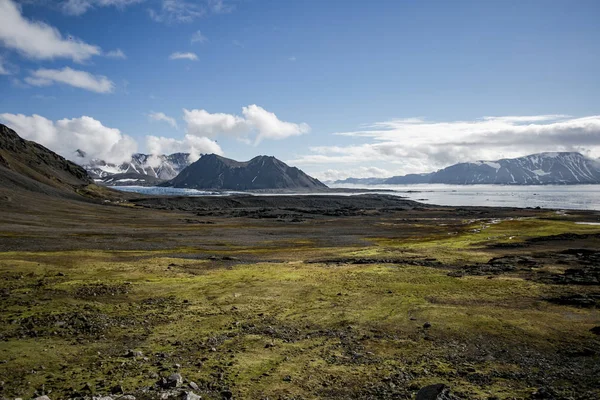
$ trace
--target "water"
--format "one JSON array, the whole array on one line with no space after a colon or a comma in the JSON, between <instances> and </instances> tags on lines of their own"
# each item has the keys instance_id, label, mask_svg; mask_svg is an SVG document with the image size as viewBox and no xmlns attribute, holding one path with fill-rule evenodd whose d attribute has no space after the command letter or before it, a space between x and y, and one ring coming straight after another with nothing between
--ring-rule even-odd
<instances>
[{"instance_id":1,"label":"water","mask_svg":"<svg viewBox=\"0 0 600 400\"><path fill-rule=\"evenodd\" d=\"M340 195L352 195L361 194L360 189L374 190L379 193L396 195L429 204L456 206L488 206L511 207L537 207L553 209L577 209L600 210L600 185L574 185L522 186L488 185L453 185L431 184L407 185L376 185L372 186L350 185L334 185L329 186L341 191L334 193ZM129 187L114 187L119 190L154 195L202 196L209 195L227 195L243 193L231 191L224 192L156 187L127 186ZM315 194L331 194L329 193L297 193L298 195ZM343 192L343 188L353 189L353 191ZM274 195L272 194L255 194L259 195ZM294 193L284 193L289 195Z\"/></svg>"}]
</instances>

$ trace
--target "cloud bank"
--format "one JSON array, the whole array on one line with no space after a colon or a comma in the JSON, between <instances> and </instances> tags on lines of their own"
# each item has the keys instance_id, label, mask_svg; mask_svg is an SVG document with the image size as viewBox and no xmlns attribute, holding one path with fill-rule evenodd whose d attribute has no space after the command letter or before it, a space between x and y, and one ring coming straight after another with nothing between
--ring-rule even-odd
<instances>
[{"instance_id":1,"label":"cloud bank","mask_svg":"<svg viewBox=\"0 0 600 400\"><path fill-rule=\"evenodd\" d=\"M81 162L74 154L77 149L83 150L87 155L85 161L97 158L110 163L119 163L130 160L132 154L137 151L137 144L134 139L121 133L118 129L106 127L99 121L87 116L70 119L62 119L55 122L38 115L26 116L22 114L11 114L5 113L0 115L0 119L15 130L23 138L37 142L65 157L74 161Z\"/></svg>"},{"instance_id":2,"label":"cloud bank","mask_svg":"<svg viewBox=\"0 0 600 400\"><path fill-rule=\"evenodd\" d=\"M393 164L397 173L429 172L459 162L517 157L527 154L546 151L578 151L595 158L600 156L600 116L576 117L561 115L537 115L535 116L515 116L485 117L470 121L430 122L420 118L400 119L374 123L361 130L335 133L335 135L351 138L365 143L343 146L319 146L310 148L311 153L299 157L291 162L299 165L354 164L379 162Z\"/></svg>"}]
</instances>

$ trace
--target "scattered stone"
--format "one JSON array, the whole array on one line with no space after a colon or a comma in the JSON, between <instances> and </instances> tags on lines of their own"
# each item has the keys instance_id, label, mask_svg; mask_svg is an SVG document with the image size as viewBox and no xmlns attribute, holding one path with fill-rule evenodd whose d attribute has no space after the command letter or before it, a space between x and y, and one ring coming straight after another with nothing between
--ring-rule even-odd
<instances>
[{"instance_id":1,"label":"scattered stone","mask_svg":"<svg viewBox=\"0 0 600 400\"><path fill-rule=\"evenodd\" d=\"M197 395L192 392L182 392L182 393L180 397L181 400L201 400L202 398L201 396Z\"/></svg>"},{"instance_id":2,"label":"scattered stone","mask_svg":"<svg viewBox=\"0 0 600 400\"><path fill-rule=\"evenodd\" d=\"M125 355L125 357L132 358L139 358L143 357L143 353L140 351L136 351L129 349Z\"/></svg>"},{"instance_id":3,"label":"scattered stone","mask_svg":"<svg viewBox=\"0 0 600 400\"><path fill-rule=\"evenodd\" d=\"M449 387L444 384L439 383L423 387L418 392L416 396L416 400L457 400L457 398L451 394Z\"/></svg>"},{"instance_id":4,"label":"scattered stone","mask_svg":"<svg viewBox=\"0 0 600 400\"><path fill-rule=\"evenodd\" d=\"M55 275L61 277L67 276L66 275L66 274L62 272L59 272Z\"/></svg>"},{"instance_id":5,"label":"scattered stone","mask_svg":"<svg viewBox=\"0 0 600 400\"><path fill-rule=\"evenodd\" d=\"M284 377L283 380L283 381L287 382L291 382L292 380L291 376L288 375Z\"/></svg>"},{"instance_id":6,"label":"scattered stone","mask_svg":"<svg viewBox=\"0 0 600 400\"><path fill-rule=\"evenodd\" d=\"M175 373L171 375L166 379L167 383L167 387L178 387L182 385L183 383L183 379L182 375L178 373Z\"/></svg>"},{"instance_id":7,"label":"scattered stone","mask_svg":"<svg viewBox=\"0 0 600 400\"><path fill-rule=\"evenodd\" d=\"M50 400L50 398L48 396L44 395L45 396L40 396L34 399L35 400Z\"/></svg>"},{"instance_id":8,"label":"scattered stone","mask_svg":"<svg viewBox=\"0 0 600 400\"><path fill-rule=\"evenodd\" d=\"M190 381L188 385L189 385L190 388L196 391L199 391L200 390L199 386L195 383L196 382Z\"/></svg>"},{"instance_id":9,"label":"scattered stone","mask_svg":"<svg viewBox=\"0 0 600 400\"><path fill-rule=\"evenodd\" d=\"M432 326L430 322L425 322L423 326L423 328L428 329Z\"/></svg>"}]
</instances>

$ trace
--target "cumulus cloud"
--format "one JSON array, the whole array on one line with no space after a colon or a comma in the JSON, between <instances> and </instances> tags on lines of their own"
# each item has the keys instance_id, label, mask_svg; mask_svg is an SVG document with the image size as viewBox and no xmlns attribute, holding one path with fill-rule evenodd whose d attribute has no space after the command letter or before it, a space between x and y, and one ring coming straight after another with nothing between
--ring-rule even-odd
<instances>
[{"instance_id":1,"label":"cumulus cloud","mask_svg":"<svg viewBox=\"0 0 600 400\"><path fill-rule=\"evenodd\" d=\"M13 114L5 113L0 115L0 119L17 132L20 136L39 143L68 159L81 163L83 159L75 157L75 151L79 149L86 153L85 162L95 159L101 159L111 163L120 163L130 160L132 154L137 151L137 144L134 139L121 133L118 129L106 127L99 121L87 116L70 119L62 119L55 122L38 115L27 116L22 114Z\"/></svg>"},{"instance_id":2,"label":"cumulus cloud","mask_svg":"<svg viewBox=\"0 0 600 400\"><path fill-rule=\"evenodd\" d=\"M200 136L215 137L222 135L236 137L243 139L250 135L255 135L255 145L266 139L283 139L292 136L300 135L310 131L310 127L305 123L298 124L289 122L282 121L273 113L268 111L257 105L250 105L242 108L242 116L223 113L216 113L212 114L203 109L193 110L184 109L184 120L187 125L187 132L192 135Z\"/></svg>"},{"instance_id":3,"label":"cumulus cloud","mask_svg":"<svg viewBox=\"0 0 600 400\"><path fill-rule=\"evenodd\" d=\"M26 57L33 59L40 59L69 58L76 62L82 62L95 55L101 55L101 49L97 46L91 45L75 38L63 38L60 32L55 28L42 22L29 20L23 17L20 7L11 0L0 0L0 43L6 47L17 51Z\"/></svg>"},{"instance_id":4,"label":"cumulus cloud","mask_svg":"<svg viewBox=\"0 0 600 400\"><path fill-rule=\"evenodd\" d=\"M369 143L344 146L320 146L311 148L311 153L290 161L301 165L345 164L371 163L375 160L396 164L402 173L428 172L458 162L516 157L531 153L547 151L579 151L591 157L600 157L600 116L581 117L577 118L563 115L539 115L537 116L511 116L489 117L468 121L430 122L417 118L394 120L375 123L360 130L336 133L336 135L354 138L370 139Z\"/></svg>"},{"instance_id":5,"label":"cumulus cloud","mask_svg":"<svg viewBox=\"0 0 600 400\"><path fill-rule=\"evenodd\" d=\"M185 59L193 61L197 61L198 59L197 55L195 53L189 52L184 53L180 52L173 52L168 58L172 60Z\"/></svg>"},{"instance_id":6,"label":"cumulus cloud","mask_svg":"<svg viewBox=\"0 0 600 400\"><path fill-rule=\"evenodd\" d=\"M124 52L120 49L116 49L108 52L105 54L106 57L118 59L126 59L127 57Z\"/></svg>"},{"instance_id":7,"label":"cumulus cloud","mask_svg":"<svg viewBox=\"0 0 600 400\"><path fill-rule=\"evenodd\" d=\"M193 34L191 38L191 42L192 44L197 43L203 43L208 42L208 38L202 34L203 33L199 30Z\"/></svg>"},{"instance_id":8,"label":"cumulus cloud","mask_svg":"<svg viewBox=\"0 0 600 400\"><path fill-rule=\"evenodd\" d=\"M59 70L55 69L40 69L31 72L30 76L25 78L25 81L32 86L48 86L56 83L60 83L87 90L99 93L111 93L114 89L114 83L105 76L93 75L87 72L78 70L74 70L68 67Z\"/></svg>"},{"instance_id":9,"label":"cumulus cloud","mask_svg":"<svg viewBox=\"0 0 600 400\"><path fill-rule=\"evenodd\" d=\"M187 133L181 141L173 138L150 136L146 136L146 146L149 152L154 155L167 154L178 152L186 152L190 153L189 160L191 162L198 160L202 154L218 154L222 156L223 152L219 145L214 141L206 137L198 137Z\"/></svg>"},{"instance_id":10,"label":"cumulus cloud","mask_svg":"<svg viewBox=\"0 0 600 400\"><path fill-rule=\"evenodd\" d=\"M173 128L177 129L178 127L176 120L174 118L170 117L165 114L161 112L152 112L147 116L153 121L163 121L167 123L173 127Z\"/></svg>"},{"instance_id":11,"label":"cumulus cloud","mask_svg":"<svg viewBox=\"0 0 600 400\"><path fill-rule=\"evenodd\" d=\"M66 0L62 2L61 7L64 12L69 15L81 15L85 13L89 10L95 7L102 7L113 6L119 8L123 8L127 6L143 2L144 0Z\"/></svg>"}]
</instances>

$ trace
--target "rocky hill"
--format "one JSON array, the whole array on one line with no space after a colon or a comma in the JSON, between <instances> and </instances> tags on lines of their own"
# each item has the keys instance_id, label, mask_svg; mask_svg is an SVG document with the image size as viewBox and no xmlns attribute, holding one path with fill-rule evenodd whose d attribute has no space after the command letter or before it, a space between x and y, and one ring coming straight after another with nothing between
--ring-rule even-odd
<instances>
[{"instance_id":1,"label":"rocky hill","mask_svg":"<svg viewBox=\"0 0 600 400\"><path fill-rule=\"evenodd\" d=\"M37 143L23 139L13 130L4 125L0 124L0 188L7 189L23 189L45 193L72 192L94 182L88 175L85 169L53 152Z\"/></svg>"},{"instance_id":2,"label":"rocky hill","mask_svg":"<svg viewBox=\"0 0 600 400\"><path fill-rule=\"evenodd\" d=\"M84 162L86 154L80 150L77 150L75 159L81 159L80 165L87 170L90 176L98 182L111 186L134 185L154 185L174 178L186 167L190 165L189 158L189 153L176 153L168 155L154 155L138 153L132 155L131 160L120 165L108 163L103 160L94 159L90 162Z\"/></svg>"},{"instance_id":3,"label":"rocky hill","mask_svg":"<svg viewBox=\"0 0 600 400\"><path fill-rule=\"evenodd\" d=\"M264 156L258 156L247 162L240 162L213 154L204 156L186 168L176 177L163 185L179 188L240 190L281 189L324 189L328 187L295 167L290 167L274 157Z\"/></svg>"},{"instance_id":4,"label":"rocky hill","mask_svg":"<svg viewBox=\"0 0 600 400\"><path fill-rule=\"evenodd\" d=\"M350 178L343 181L336 181L337 184L349 183L372 184L409 184L430 183L453 184L497 184L520 185L569 184L600 184L600 161L588 158L577 152L545 152L512 159L502 159L494 161L480 161L464 163L459 163L431 173L417 174L412 174L384 179L358 179Z\"/></svg>"}]
</instances>

